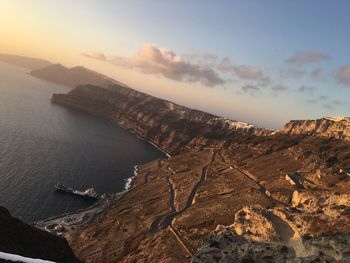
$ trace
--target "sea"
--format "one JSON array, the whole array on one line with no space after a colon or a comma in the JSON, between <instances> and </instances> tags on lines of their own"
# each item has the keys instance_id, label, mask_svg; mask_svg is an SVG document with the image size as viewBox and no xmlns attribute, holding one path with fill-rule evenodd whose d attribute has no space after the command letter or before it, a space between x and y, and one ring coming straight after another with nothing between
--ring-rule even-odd
<instances>
[{"instance_id":1,"label":"sea","mask_svg":"<svg viewBox=\"0 0 350 263\"><path fill-rule=\"evenodd\" d=\"M50 99L53 93L68 93L70 88L42 80L29 75L28 70L0 62L0 205L5 207L15 216L26 222L30 223L91 206L93 201L61 193L55 191L55 185L59 183L78 190L83 190L93 187L99 194L120 192L124 190L128 178L133 176L134 166L165 157L164 153L146 141L138 138L133 134L117 125L78 110L71 109L51 103Z\"/></svg>"}]
</instances>

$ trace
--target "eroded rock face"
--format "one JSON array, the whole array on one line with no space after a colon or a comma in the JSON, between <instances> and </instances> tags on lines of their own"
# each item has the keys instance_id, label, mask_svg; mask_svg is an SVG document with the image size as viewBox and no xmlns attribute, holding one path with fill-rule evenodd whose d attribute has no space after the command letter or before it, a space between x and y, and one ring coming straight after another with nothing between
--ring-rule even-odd
<instances>
[{"instance_id":1,"label":"eroded rock face","mask_svg":"<svg viewBox=\"0 0 350 263\"><path fill-rule=\"evenodd\" d=\"M192 260L193 263L210 263L214 262L227 263L231 262L244 263L301 263L324 262L340 262L344 263L349 262L350 258L349 252L350 250L349 243L350 235L325 236L327 237L304 240L303 242L308 253L303 256L297 256L293 247L282 243L268 242L258 242L249 240L242 236L238 236L233 232L231 228L223 227L219 227L211 233Z\"/></svg>"},{"instance_id":2,"label":"eroded rock face","mask_svg":"<svg viewBox=\"0 0 350 263\"><path fill-rule=\"evenodd\" d=\"M222 146L225 142L225 138L228 138L234 135L240 135L245 137L253 135L268 135L273 131L257 128L250 124L229 120L197 110L190 109L134 90L120 85L113 85L108 88L103 88L91 85L78 86L67 94L54 94L51 100L55 103L76 108L81 109L90 113L110 120L134 132L135 134L153 142L164 150L172 154L195 149L202 149L203 147L217 143Z\"/></svg>"},{"instance_id":3,"label":"eroded rock face","mask_svg":"<svg viewBox=\"0 0 350 263\"><path fill-rule=\"evenodd\" d=\"M220 262L224 263L235 262L268 262L285 263L288 258L294 258L295 254L293 250L284 245L272 243L257 242L246 239L245 237L236 235L230 228L219 226L216 230L211 233L194 257L192 263L205 263Z\"/></svg>"},{"instance_id":4,"label":"eroded rock face","mask_svg":"<svg viewBox=\"0 0 350 263\"><path fill-rule=\"evenodd\" d=\"M258 205L241 208L235 215L234 223L230 226L233 230L238 236L243 236L249 240L258 241L269 241L274 240L276 241L280 239L275 226L269 218L273 215L269 211Z\"/></svg>"},{"instance_id":5,"label":"eroded rock face","mask_svg":"<svg viewBox=\"0 0 350 263\"><path fill-rule=\"evenodd\" d=\"M328 117L324 118L315 120L294 120L287 123L284 127L281 132L287 134L297 134L318 136L329 137L350 141L350 117Z\"/></svg>"},{"instance_id":6,"label":"eroded rock face","mask_svg":"<svg viewBox=\"0 0 350 263\"><path fill-rule=\"evenodd\" d=\"M323 218L323 215L317 214L309 207L300 206L298 211L290 211L286 208L281 207L277 208L268 209L255 205L246 207L236 213L234 223L228 227L218 226L209 236L204 242L202 246L194 257L193 262L293 262L350 262L350 236L349 232L330 235L327 234L319 237L312 237L309 233L317 235L312 229L308 215L318 219ZM322 197L319 193L322 204L320 207L331 206L336 203L344 203L343 197L337 198L329 194ZM329 213L325 215L331 220L337 220L338 215ZM299 199L304 200L310 200L304 196ZM345 206L349 209L350 207L348 201ZM326 228L331 226L327 226L327 222L323 222ZM307 230L299 226L309 227ZM318 203L312 203L316 207ZM340 211L334 208L334 212Z\"/></svg>"}]
</instances>

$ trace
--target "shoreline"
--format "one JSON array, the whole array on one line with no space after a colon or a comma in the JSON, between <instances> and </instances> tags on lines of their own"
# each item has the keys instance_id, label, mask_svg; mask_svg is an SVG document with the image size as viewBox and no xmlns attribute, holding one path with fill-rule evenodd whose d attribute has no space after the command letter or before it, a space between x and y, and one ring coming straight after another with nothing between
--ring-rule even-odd
<instances>
[{"instance_id":1,"label":"shoreline","mask_svg":"<svg viewBox=\"0 0 350 263\"><path fill-rule=\"evenodd\" d=\"M132 128L129 128L124 125L120 123L116 123L112 121L111 122L121 127L125 130L129 131L130 133L134 135L138 138L142 140L147 142L162 152L169 158L171 158L171 157L170 153L163 149L155 143L148 139L142 136L137 134ZM85 110L84 112L86 112ZM107 119L108 121L108 118Z\"/></svg>"},{"instance_id":2,"label":"shoreline","mask_svg":"<svg viewBox=\"0 0 350 263\"><path fill-rule=\"evenodd\" d=\"M78 209L78 210L50 217L46 219L32 222L31 225L42 230L49 232L56 235L60 236L64 235L69 232L76 227L81 226L87 225L93 222L97 216L102 214L108 208L111 203L118 200L128 193L131 189L134 178L138 176L138 164L135 164L133 171L133 175L125 179L124 190L116 193L108 194L106 198L100 198L97 202L86 208ZM127 127L121 123L112 121L107 118L107 120L120 127L134 135L139 139L147 142L165 154L166 158L171 158L170 154L155 143L148 139L138 134L131 128ZM68 107L77 110L81 110L86 113L91 114L97 117L101 117L91 113L82 109L73 107ZM51 101L55 104L63 106L70 106L52 101L51 97Z\"/></svg>"},{"instance_id":3,"label":"shoreline","mask_svg":"<svg viewBox=\"0 0 350 263\"><path fill-rule=\"evenodd\" d=\"M94 223L94 222L98 216L103 214L103 213L113 202L118 200L124 196L127 191L117 193L113 194L99 200L94 204L86 208L80 209L76 211L67 213L60 215L55 216L44 220L33 222L31 225L37 228L55 235L59 236L63 236L72 230L78 227L83 226Z\"/></svg>"},{"instance_id":4,"label":"shoreline","mask_svg":"<svg viewBox=\"0 0 350 263\"><path fill-rule=\"evenodd\" d=\"M106 194L105 193L106 197L100 198L97 202L86 208L79 209L75 211L69 212L55 216L42 220L32 222L31 225L37 228L55 235L59 236L63 236L72 230L77 227L83 226L94 223L94 220L97 216L102 215L105 210L113 203L121 199L131 190L132 184L133 179L138 176L138 165L134 165L133 176L125 179L125 183L124 190L120 192L110 194Z\"/></svg>"},{"instance_id":5,"label":"shoreline","mask_svg":"<svg viewBox=\"0 0 350 263\"><path fill-rule=\"evenodd\" d=\"M138 176L138 172L137 174L138 169L138 165L135 165L134 168L133 172L133 176L130 177L126 179L124 179L125 181L124 191L121 192L121 193L129 191L131 187L132 181L134 178Z\"/></svg>"},{"instance_id":6,"label":"shoreline","mask_svg":"<svg viewBox=\"0 0 350 263\"><path fill-rule=\"evenodd\" d=\"M148 139L138 134L137 134L135 130L126 126L119 121L117 122L107 117L104 117L94 113L87 109L70 104L60 102L60 100L57 100L53 97L56 95L68 95L66 94L56 94L54 93L51 97L50 101L54 104L75 110L81 111L93 116L104 119L128 131L132 134L136 136L138 138L148 142L149 143L162 152L169 158L171 158L171 154L165 150L160 147L160 146Z\"/></svg>"}]
</instances>

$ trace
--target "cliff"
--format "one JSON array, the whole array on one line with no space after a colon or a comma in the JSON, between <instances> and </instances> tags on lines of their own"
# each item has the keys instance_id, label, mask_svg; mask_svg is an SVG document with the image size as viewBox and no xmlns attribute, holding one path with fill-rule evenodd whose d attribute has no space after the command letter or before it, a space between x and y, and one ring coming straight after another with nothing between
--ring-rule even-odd
<instances>
[{"instance_id":1,"label":"cliff","mask_svg":"<svg viewBox=\"0 0 350 263\"><path fill-rule=\"evenodd\" d=\"M315 136L330 137L343 140L350 141L350 117L343 117L337 116L339 117L328 117L315 120L294 120L287 123L284 127L281 132L287 134L298 134L310 136Z\"/></svg>"},{"instance_id":2,"label":"cliff","mask_svg":"<svg viewBox=\"0 0 350 263\"><path fill-rule=\"evenodd\" d=\"M10 214L4 207L0 207L0 251L2 252L14 254L31 258L35 258L54 261L55 262L65 262L69 263L80 262L74 255L66 240L65 239L51 234L28 225L13 217Z\"/></svg>"},{"instance_id":3,"label":"cliff","mask_svg":"<svg viewBox=\"0 0 350 263\"><path fill-rule=\"evenodd\" d=\"M168 159L157 160L137 167L138 174L132 182L131 189L113 202L93 223L78 227L65 235L76 254L86 262L216 262L312 262L326 260L330 262L348 262L349 258L350 204L350 177L348 173L350 166L350 144L345 137L325 137L313 132L297 132L288 126L281 132L273 132L255 127L249 124L226 119L159 99L119 85L102 88L91 85L83 85L72 90L67 94L55 94L52 98L53 102L85 111L112 121L151 141L173 156Z\"/></svg>"},{"instance_id":4,"label":"cliff","mask_svg":"<svg viewBox=\"0 0 350 263\"><path fill-rule=\"evenodd\" d=\"M152 142L165 151L172 154L193 149L201 149L208 145L223 145L227 139L236 136L246 137L258 135L266 135L271 133L271 131L254 127L255 126L246 123L229 120L200 111L187 108L134 90L120 85L114 85L107 88L103 88L91 85L83 85L74 89L67 94L54 94L52 98L52 102L63 105L80 109L90 113L110 120L130 130L140 136Z\"/></svg>"},{"instance_id":5,"label":"cliff","mask_svg":"<svg viewBox=\"0 0 350 263\"><path fill-rule=\"evenodd\" d=\"M117 84L122 85L122 84L110 78L99 73L86 68L81 66L71 68L67 68L60 64L53 64L43 68L32 70L30 74L33 76L49 81L60 84L68 86L73 88L79 85L86 84L90 84L97 85L102 87L106 87L113 84Z\"/></svg>"}]
</instances>

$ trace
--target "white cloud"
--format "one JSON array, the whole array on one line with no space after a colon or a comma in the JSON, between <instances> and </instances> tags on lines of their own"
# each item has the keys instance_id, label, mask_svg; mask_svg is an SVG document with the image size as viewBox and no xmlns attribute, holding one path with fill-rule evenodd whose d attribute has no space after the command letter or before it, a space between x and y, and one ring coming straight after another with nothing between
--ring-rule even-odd
<instances>
[{"instance_id":1,"label":"white cloud","mask_svg":"<svg viewBox=\"0 0 350 263\"><path fill-rule=\"evenodd\" d=\"M138 52L136 55L130 58L119 56L115 56L106 59L108 62L118 66L132 68L134 68L146 74L150 74L161 75L167 78L174 80L188 82L199 82L206 86L212 87L225 84L225 80L222 78L209 66L191 62L187 59L166 48L162 48L149 44L145 44ZM203 56L207 61L216 59L214 55L210 54L207 54ZM94 56L90 55L87 57L103 60L103 56Z\"/></svg>"}]
</instances>

